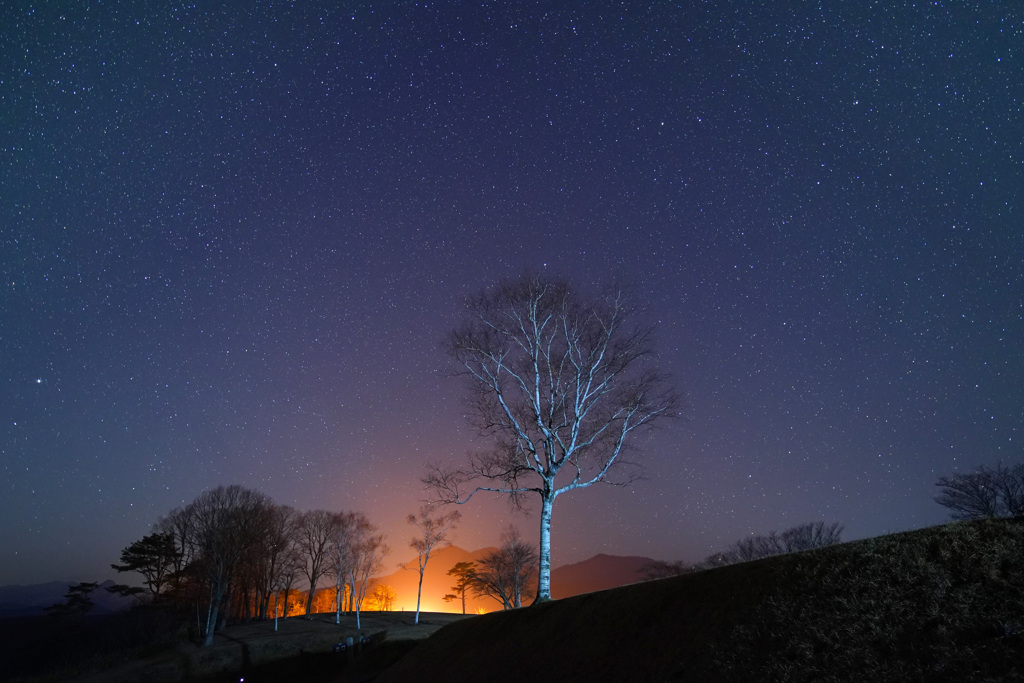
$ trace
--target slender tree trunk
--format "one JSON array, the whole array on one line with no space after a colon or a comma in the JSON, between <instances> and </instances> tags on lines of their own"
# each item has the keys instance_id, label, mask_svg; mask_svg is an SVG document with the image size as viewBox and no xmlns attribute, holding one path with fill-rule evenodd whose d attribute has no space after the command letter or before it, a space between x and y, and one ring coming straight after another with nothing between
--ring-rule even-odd
<instances>
[{"instance_id":1,"label":"slender tree trunk","mask_svg":"<svg viewBox=\"0 0 1024 683\"><path fill-rule=\"evenodd\" d=\"M343 597L343 586L336 586L335 606L336 608L336 625L340 625L340 617L342 605Z\"/></svg>"},{"instance_id":2,"label":"slender tree trunk","mask_svg":"<svg viewBox=\"0 0 1024 683\"><path fill-rule=\"evenodd\" d=\"M355 599L356 585L354 574L350 574L350 585L352 593L352 602L353 602L356 619L356 626L357 630L361 630L360 605L359 601Z\"/></svg>"},{"instance_id":3,"label":"slender tree trunk","mask_svg":"<svg viewBox=\"0 0 1024 683\"><path fill-rule=\"evenodd\" d=\"M550 577L551 523L553 503L554 498L548 490L543 494L540 521L539 569L537 595L534 601L535 604L551 600L550 587Z\"/></svg>"},{"instance_id":4,"label":"slender tree trunk","mask_svg":"<svg viewBox=\"0 0 1024 683\"><path fill-rule=\"evenodd\" d=\"M212 640L213 626L215 617L214 604L214 595L215 593L213 585L210 588L210 598L208 604L207 614L203 630L204 646L208 646L212 645Z\"/></svg>"},{"instance_id":5,"label":"slender tree trunk","mask_svg":"<svg viewBox=\"0 0 1024 683\"><path fill-rule=\"evenodd\" d=\"M311 618L311 613L313 605L316 587L316 580L311 582L309 593L307 600L306 609L306 615L307 620Z\"/></svg>"},{"instance_id":6,"label":"slender tree trunk","mask_svg":"<svg viewBox=\"0 0 1024 683\"><path fill-rule=\"evenodd\" d=\"M223 630L227 625L228 620L231 616L232 609L234 608L234 602L230 591L229 589L222 592L218 618L219 624L216 628L216 630Z\"/></svg>"},{"instance_id":7,"label":"slender tree trunk","mask_svg":"<svg viewBox=\"0 0 1024 683\"><path fill-rule=\"evenodd\" d=\"M421 600L422 586L426 563L425 561L419 564L419 577L417 597L416 610L414 621L414 624L418 624L419 620Z\"/></svg>"},{"instance_id":8,"label":"slender tree trunk","mask_svg":"<svg viewBox=\"0 0 1024 683\"><path fill-rule=\"evenodd\" d=\"M212 645L219 612L224 592L218 582L217 588L211 590L211 603L208 612L204 642L204 646L208 647Z\"/></svg>"}]
</instances>

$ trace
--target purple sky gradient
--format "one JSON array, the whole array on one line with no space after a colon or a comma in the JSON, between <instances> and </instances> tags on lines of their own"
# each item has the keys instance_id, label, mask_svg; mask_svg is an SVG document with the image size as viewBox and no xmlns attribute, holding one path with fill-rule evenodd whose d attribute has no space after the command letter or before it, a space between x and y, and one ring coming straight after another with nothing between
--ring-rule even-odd
<instances>
[{"instance_id":1,"label":"purple sky gradient","mask_svg":"<svg viewBox=\"0 0 1024 683\"><path fill-rule=\"evenodd\" d=\"M849 539L941 523L947 516L933 500L937 476L1021 458L1024 417L1024 215L1024 8L1013 2L917 3L564 3L203 3L199 6L140 3L9 3L0 8L0 406L0 584L107 578L121 548L142 537L158 517L217 484L243 484L298 508L360 509L388 531L394 562L407 559L405 516L416 509L425 462L461 458L475 443L441 344L467 294L533 267L590 289L614 277L632 281L658 322L659 364L690 402L686 416L638 442L648 479L629 490L591 488L556 501L553 540L555 566L603 553L697 560L746 535L818 520L843 523ZM474 500L454 541L465 549L496 544L510 513L502 500ZM535 517L514 519L528 538L536 538Z\"/></svg>"}]
</instances>

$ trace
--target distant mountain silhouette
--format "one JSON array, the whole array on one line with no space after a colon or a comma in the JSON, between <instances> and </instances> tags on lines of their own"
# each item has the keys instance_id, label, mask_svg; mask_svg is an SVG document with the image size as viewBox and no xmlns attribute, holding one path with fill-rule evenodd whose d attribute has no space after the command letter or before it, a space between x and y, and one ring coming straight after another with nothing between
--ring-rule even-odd
<instances>
[{"instance_id":1,"label":"distant mountain silhouette","mask_svg":"<svg viewBox=\"0 0 1024 683\"><path fill-rule=\"evenodd\" d=\"M50 582L44 584L0 586L0 618L5 618L43 614L48 606L65 602L65 597L68 587L76 584L69 582ZM90 614L104 614L122 610L134 605L137 600L110 593L105 589L113 585L114 581L108 579L89 595L95 605Z\"/></svg>"},{"instance_id":2,"label":"distant mountain silhouette","mask_svg":"<svg viewBox=\"0 0 1024 683\"><path fill-rule=\"evenodd\" d=\"M635 556L619 556L599 554L581 562L554 568L551 575L552 597L556 599L618 587L639 582L644 577L638 572L642 566L652 561L650 558Z\"/></svg>"}]
</instances>

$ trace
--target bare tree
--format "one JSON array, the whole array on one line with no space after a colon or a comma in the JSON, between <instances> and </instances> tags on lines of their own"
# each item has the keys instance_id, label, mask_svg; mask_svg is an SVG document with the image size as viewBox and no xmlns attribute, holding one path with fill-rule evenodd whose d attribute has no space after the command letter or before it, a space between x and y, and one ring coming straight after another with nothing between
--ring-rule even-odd
<instances>
[{"instance_id":1,"label":"bare tree","mask_svg":"<svg viewBox=\"0 0 1024 683\"><path fill-rule=\"evenodd\" d=\"M536 570L538 557L535 548L522 540L516 528L510 525L502 534L502 544L500 548L485 555L480 559L473 580L473 588L478 595L491 597L501 602L504 610L521 607L524 593L528 590L529 579Z\"/></svg>"},{"instance_id":2,"label":"bare tree","mask_svg":"<svg viewBox=\"0 0 1024 683\"><path fill-rule=\"evenodd\" d=\"M274 598L274 629L276 632L278 625L278 595L283 593L283 616L287 618L290 594L294 585L302 571L304 560L298 547L292 542L287 548L283 556L279 558L278 565L271 582Z\"/></svg>"},{"instance_id":3,"label":"bare tree","mask_svg":"<svg viewBox=\"0 0 1024 683\"><path fill-rule=\"evenodd\" d=\"M272 504L264 495L237 485L219 487L201 494L189 506L194 532L196 559L193 564L197 567L206 581L210 596L204 633L204 646L212 645L214 632L220 615L229 613L222 605L229 593L232 581L236 578L241 561L259 540L264 509Z\"/></svg>"},{"instance_id":4,"label":"bare tree","mask_svg":"<svg viewBox=\"0 0 1024 683\"><path fill-rule=\"evenodd\" d=\"M195 540L193 512L187 505L185 508L175 508L165 516L160 518L154 526L156 533L169 534L173 539L175 546L175 551L172 556L172 570L169 577L172 591L180 599L186 580L186 568L190 566L195 558Z\"/></svg>"},{"instance_id":5,"label":"bare tree","mask_svg":"<svg viewBox=\"0 0 1024 683\"><path fill-rule=\"evenodd\" d=\"M755 560L786 553L795 552L837 544L841 542L842 526L836 523L827 526L823 521L795 526L780 533L772 531L765 535L756 535L737 541L724 551L713 554L697 565L694 569L706 569Z\"/></svg>"},{"instance_id":6,"label":"bare tree","mask_svg":"<svg viewBox=\"0 0 1024 683\"><path fill-rule=\"evenodd\" d=\"M935 499L939 504L949 509L952 518L957 520L1016 516L1024 514L1024 463L1007 467L1000 463L994 468L980 466L974 471L939 477L937 485L942 491Z\"/></svg>"},{"instance_id":7,"label":"bare tree","mask_svg":"<svg viewBox=\"0 0 1024 683\"><path fill-rule=\"evenodd\" d=\"M660 375L645 366L652 349L652 327L634 324L635 313L621 289L614 288L597 297L584 297L567 284L530 273L517 280L502 283L467 301L467 322L450 335L447 348L468 379L471 414L482 434L492 439L494 450L472 456L464 469L430 466L424 479L440 503L466 503L478 490L506 494L516 506L530 493L540 497L540 538L537 601L550 600L551 528L553 504L558 495L599 483L630 484L636 477L611 478L614 468L625 464L622 457L631 434L674 412L676 397Z\"/></svg>"},{"instance_id":8,"label":"bare tree","mask_svg":"<svg viewBox=\"0 0 1024 683\"><path fill-rule=\"evenodd\" d=\"M432 506L422 506L418 513L408 515L407 522L416 528L418 535L410 541L410 545L417 553L418 584L416 610L414 620L416 625L419 621L423 578L428 561L433 550L445 547L451 543L447 536L461 518L461 514L457 511L432 514ZM408 569L407 565L402 565L403 569Z\"/></svg>"},{"instance_id":9,"label":"bare tree","mask_svg":"<svg viewBox=\"0 0 1024 683\"><path fill-rule=\"evenodd\" d=\"M324 510L313 510L301 513L296 520L295 541L305 559L301 569L309 584L309 592L306 605L306 617L310 617L318 581L328 569L332 544L336 536L339 519L338 515Z\"/></svg>"},{"instance_id":10,"label":"bare tree","mask_svg":"<svg viewBox=\"0 0 1024 683\"><path fill-rule=\"evenodd\" d=\"M288 505L274 505L266 511L263 536L252 560L252 570L255 576L258 618L266 619L270 606L271 596L278 590L278 586L287 586L289 591L297 570L294 561L297 554L295 542L295 524L299 513ZM291 573L291 579L282 576L283 573Z\"/></svg>"},{"instance_id":11,"label":"bare tree","mask_svg":"<svg viewBox=\"0 0 1024 683\"><path fill-rule=\"evenodd\" d=\"M816 522L800 525L783 531L780 536L783 552L797 552L842 543L841 538L843 526L837 523L827 525L823 522Z\"/></svg>"},{"instance_id":12,"label":"bare tree","mask_svg":"<svg viewBox=\"0 0 1024 683\"><path fill-rule=\"evenodd\" d=\"M353 545L355 541L354 537L358 516L354 513L341 513L337 515L329 550L328 572L333 577L335 589L335 623L340 625L340 618L347 596L350 600L353 596L349 591L350 574L355 561Z\"/></svg>"},{"instance_id":13,"label":"bare tree","mask_svg":"<svg viewBox=\"0 0 1024 683\"><path fill-rule=\"evenodd\" d=\"M378 611L392 611L397 594L391 586L384 584L380 584L375 587L371 595L372 602L376 607Z\"/></svg>"},{"instance_id":14,"label":"bare tree","mask_svg":"<svg viewBox=\"0 0 1024 683\"><path fill-rule=\"evenodd\" d=\"M360 513L348 513L347 518L350 557L349 570L349 584L355 607L357 629L361 628L361 606L367 594L373 576L382 569L384 556L390 551L384 540L384 535Z\"/></svg>"}]
</instances>

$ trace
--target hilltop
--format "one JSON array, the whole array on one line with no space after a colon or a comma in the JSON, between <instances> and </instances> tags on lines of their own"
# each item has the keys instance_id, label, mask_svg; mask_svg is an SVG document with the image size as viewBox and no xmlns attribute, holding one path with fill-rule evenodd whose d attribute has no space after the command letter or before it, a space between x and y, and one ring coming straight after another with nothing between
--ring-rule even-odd
<instances>
[{"instance_id":1,"label":"hilltop","mask_svg":"<svg viewBox=\"0 0 1024 683\"><path fill-rule=\"evenodd\" d=\"M447 626L420 644L377 679L381 683L398 683L420 680L518 682L581 680L647 681L846 680L900 681L909 680L1020 680L1024 673L1024 518L962 522L819 549L568 598L528 608L479 616Z\"/></svg>"}]
</instances>

